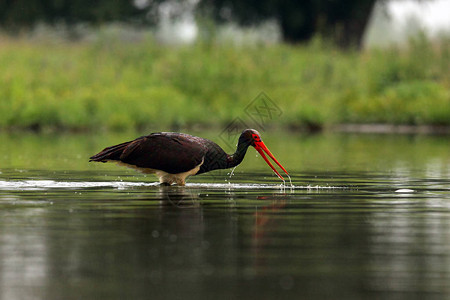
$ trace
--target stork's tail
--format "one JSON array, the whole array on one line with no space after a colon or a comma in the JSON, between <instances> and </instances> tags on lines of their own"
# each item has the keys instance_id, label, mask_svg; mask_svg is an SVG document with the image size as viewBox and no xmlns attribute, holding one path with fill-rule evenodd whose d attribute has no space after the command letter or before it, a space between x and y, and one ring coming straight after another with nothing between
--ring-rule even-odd
<instances>
[{"instance_id":1,"label":"stork's tail","mask_svg":"<svg viewBox=\"0 0 450 300\"><path fill-rule=\"evenodd\" d=\"M103 150L95 155L91 156L89 161L103 162L107 162L109 160L120 160L121 155L125 149L131 142L126 142L114 146L108 147Z\"/></svg>"}]
</instances>

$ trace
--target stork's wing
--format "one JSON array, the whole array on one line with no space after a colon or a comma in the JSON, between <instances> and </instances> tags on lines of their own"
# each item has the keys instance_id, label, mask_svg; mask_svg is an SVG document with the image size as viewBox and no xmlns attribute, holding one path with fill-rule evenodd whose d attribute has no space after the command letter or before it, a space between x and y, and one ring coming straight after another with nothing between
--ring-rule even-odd
<instances>
[{"instance_id":1,"label":"stork's wing","mask_svg":"<svg viewBox=\"0 0 450 300\"><path fill-rule=\"evenodd\" d=\"M167 133L157 133L142 137L130 142L125 148L120 155L120 161L143 168L150 168L164 171L173 174L189 171L193 169L201 163L207 150L201 138L185 135L179 135Z\"/></svg>"}]
</instances>

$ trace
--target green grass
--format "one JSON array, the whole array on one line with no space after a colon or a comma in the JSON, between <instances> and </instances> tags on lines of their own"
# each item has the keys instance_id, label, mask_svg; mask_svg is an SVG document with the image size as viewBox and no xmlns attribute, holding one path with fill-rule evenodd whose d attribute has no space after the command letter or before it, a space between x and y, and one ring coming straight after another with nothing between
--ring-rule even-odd
<instances>
[{"instance_id":1,"label":"green grass","mask_svg":"<svg viewBox=\"0 0 450 300\"><path fill-rule=\"evenodd\" d=\"M342 52L318 40L306 45L260 45L237 47L214 43L200 43L189 46L164 46L150 40L133 43L126 43L113 40L102 40L95 42L38 42L25 39L13 39L2 36L0 42L0 128L47 128L69 130L120 130L193 126L223 126L238 116L251 124L243 109L261 92L265 92L282 110L282 115L272 119L272 125L303 127L312 126L324 127L342 123L369 123L450 125L450 40L444 38L436 45L423 36L412 39L408 47L358 52Z\"/></svg>"}]
</instances>

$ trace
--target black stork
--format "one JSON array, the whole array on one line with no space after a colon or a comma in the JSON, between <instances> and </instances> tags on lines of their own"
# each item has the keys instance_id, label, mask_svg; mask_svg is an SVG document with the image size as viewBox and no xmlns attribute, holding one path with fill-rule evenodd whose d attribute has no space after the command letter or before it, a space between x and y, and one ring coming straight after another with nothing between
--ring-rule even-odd
<instances>
[{"instance_id":1,"label":"black stork","mask_svg":"<svg viewBox=\"0 0 450 300\"><path fill-rule=\"evenodd\" d=\"M159 178L160 184L170 185L175 183L179 185L184 185L185 181L188 176L201 174L210 171L218 169L225 169L235 167L241 163L249 146L253 146L277 175L280 179L284 179L266 157L265 153L289 176L288 172L285 169L275 158L263 142L258 131L251 129L247 129L242 132L239 138L236 152L232 154L227 154L222 148L212 141L202 138L182 133L166 132L153 133L149 135L140 137L134 140L109 147L106 148L94 156L90 157L90 161L103 162L111 161L129 167L136 169L147 174L156 174Z\"/></svg>"}]
</instances>

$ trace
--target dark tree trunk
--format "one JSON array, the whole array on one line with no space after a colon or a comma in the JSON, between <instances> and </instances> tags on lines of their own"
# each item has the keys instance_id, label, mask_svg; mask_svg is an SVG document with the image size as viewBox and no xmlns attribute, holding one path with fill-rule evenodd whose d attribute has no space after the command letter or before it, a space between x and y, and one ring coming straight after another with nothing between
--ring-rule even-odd
<instances>
[{"instance_id":1,"label":"dark tree trunk","mask_svg":"<svg viewBox=\"0 0 450 300\"><path fill-rule=\"evenodd\" d=\"M376 0L370 0L368 1L361 1L359 5L353 9L352 16L351 18L346 18L341 21L337 21L334 26L338 30L335 32L334 39L336 44L342 48L348 48L355 47L359 49L362 47L362 43L365 31L375 4Z\"/></svg>"},{"instance_id":2,"label":"dark tree trunk","mask_svg":"<svg viewBox=\"0 0 450 300\"><path fill-rule=\"evenodd\" d=\"M304 1L299 5L290 4L280 8L277 18L279 21L283 37L286 42L293 43L303 42L308 40L316 34L319 34L334 41L341 48L361 47L364 33L376 0L361 0L357 1L351 0L323 0L326 2L318 1Z\"/></svg>"},{"instance_id":3,"label":"dark tree trunk","mask_svg":"<svg viewBox=\"0 0 450 300\"><path fill-rule=\"evenodd\" d=\"M300 2L299 3L293 2L296 4L288 3L283 3L286 5L280 5L277 16L282 32L283 40L289 43L297 43L309 40L314 34L315 29L314 22L314 14L312 14L312 6L310 1L306 1Z\"/></svg>"}]
</instances>

